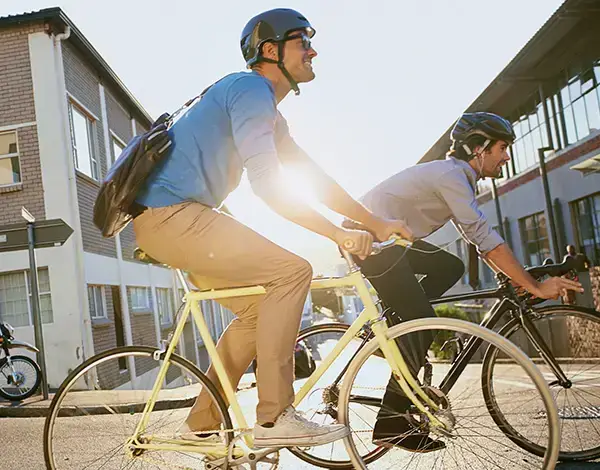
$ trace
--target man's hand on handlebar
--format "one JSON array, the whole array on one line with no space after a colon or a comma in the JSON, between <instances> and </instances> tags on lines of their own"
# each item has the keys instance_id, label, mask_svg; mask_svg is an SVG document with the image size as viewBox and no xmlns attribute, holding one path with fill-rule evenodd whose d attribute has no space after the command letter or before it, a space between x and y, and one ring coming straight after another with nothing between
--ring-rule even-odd
<instances>
[{"instance_id":1,"label":"man's hand on handlebar","mask_svg":"<svg viewBox=\"0 0 600 470\"><path fill-rule=\"evenodd\" d=\"M342 227L348 229L369 231L377 241L383 242L390 239L394 236L398 236L403 239L411 242L414 241L414 234L403 220L395 220L378 218L377 227L368 227L352 220L347 219L342 222Z\"/></svg>"},{"instance_id":2,"label":"man's hand on handlebar","mask_svg":"<svg viewBox=\"0 0 600 470\"><path fill-rule=\"evenodd\" d=\"M335 235L335 241L338 246L352 254L356 255L363 259L371 254L373 245L373 236L368 232L361 230L340 229Z\"/></svg>"},{"instance_id":3,"label":"man's hand on handlebar","mask_svg":"<svg viewBox=\"0 0 600 470\"><path fill-rule=\"evenodd\" d=\"M380 226L376 228L375 233L376 238L380 241L385 241L395 235L399 236L404 239L410 241L414 241L414 236L412 231L403 220L381 219L381 223Z\"/></svg>"},{"instance_id":4,"label":"man's hand on handlebar","mask_svg":"<svg viewBox=\"0 0 600 470\"><path fill-rule=\"evenodd\" d=\"M562 277L550 277L537 285L537 289L530 293L539 298L548 299L556 299L567 294L568 289L581 293L585 291L579 282Z\"/></svg>"}]
</instances>

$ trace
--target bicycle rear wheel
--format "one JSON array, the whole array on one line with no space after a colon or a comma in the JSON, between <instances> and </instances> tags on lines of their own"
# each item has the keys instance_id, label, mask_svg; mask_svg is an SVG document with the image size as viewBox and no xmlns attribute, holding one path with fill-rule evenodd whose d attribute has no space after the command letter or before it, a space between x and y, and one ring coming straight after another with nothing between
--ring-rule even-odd
<instances>
[{"instance_id":1,"label":"bicycle rear wheel","mask_svg":"<svg viewBox=\"0 0 600 470\"><path fill-rule=\"evenodd\" d=\"M44 428L44 454L47 468L52 470L111 469L173 469L202 468L204 455L193 451L191 446L189 452L158 450L135 450L132 457L127 451L126 443L132 437L157 376L159 368L163 361L154 359L155 348L140 346L127 346L109 350L92 357L75 369L64 381L52 401ZM220 419L226 429L232 429L232 423L225 404L212 382L193 364L174 353L170 358L167 373L146 429L140 438L148 442L176 439L176 431L185 419L201 388L207 389ZM135 363L137 376L132 382L129 372L130 363ZM221 432L223 443L229 444L232 432Z\"/></svg>"},{"instance_id":2,"label":"bicycle rear wheel","mask_svg":"<svg viewBox=\"0 0 600 470\"><path fill-rule=\"evenodd\" d=\"M352 341L328 369L325 374L313 388L310 395L298 405L298 410L304 412L307 418L320 424L332 424L337 422L339 385L335 381L348 365L351 358L363 343L364 330ZM297 374L303 370L297 364L308 362L311 358L317 367L346 332L350 325L339 323L327 323L309 327L301 331L298 336L297 343L302 348L297 348L296 367ZM336 441L329 444L312 447L293 447L287 448L290 452L303 461L319 467L340 470L353 468L347 451L342 441ZM388 451L384 446L370 445L361 450L361 457L368 463L376 460ZM377 402L363 402L359 396L354 399L352 407L371 406L376 414L380 404ZM302 377L296 379L294 386L297 392L307 377L305 373ZM304 351L308 351L310 358L306 359Z\"/></svg>"},{"instance_id":3,"label":"bicycle rear wheel","mask_svg":"<svg viewBox=\"0 0 600 470\"><path fill-rule=\"evenodd\" d=\"M476 354L448 393L444 394L436 385L442 381L450 366L438 349L437 357L429 357L433 367L432 386L427 389L429 395L443 409L439 416L447 425L446 429L433 426L424 415L414 408L400 411L394 411L394 403L382 400L391 372L386 360L377 355L378 343L372 340L355 356L346 372L339 395L339 421L351 428L351 434L344 441L356 469L370 468L362 458L361 449L374 438L373 426L378 417L369 409L358 415L351 398L359 395L382 401L382 408L387 415L378 419L389 419L392 425L386 430L387 436L379 436L376 442L386 442L391 450L372 465L378 469L412 468L417 469L485 469L490 468L553 469L557 460L560 443L560 428L556 405L544 378L529 358L513 344L496 333L469 322L446 318L426 318L403 323L388 330L387 336L389 340L407 337L418 332L428 331L434 339L434 344L455 335L465 335L482 341L481 353L489 345L499 349L517 372L518 382L507 384L506 390L509 400L514 387L518 391L523 385L537 390L537 399L529 405L537 408L539 419L530 424L543 439L545 451L543 457L537 457L526 452L505 436L490 417L484 401L480 379L482 355ZM417 452L402 450L395 445L403 438L416 435L419 440L422 435L428 435L436 444L428 443ZM399 423L407 421L413 424L410 430L399 427L403 432L393 435L390 430ZM440 440L446 446L440 450L429 452Z\"/></svg>"}]
</instances>

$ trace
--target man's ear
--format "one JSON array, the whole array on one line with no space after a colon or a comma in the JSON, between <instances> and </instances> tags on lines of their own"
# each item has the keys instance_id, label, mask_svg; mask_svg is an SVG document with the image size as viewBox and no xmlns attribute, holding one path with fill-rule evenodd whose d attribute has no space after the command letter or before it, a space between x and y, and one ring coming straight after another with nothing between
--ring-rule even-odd
<instances>
[{"instance_id":1,"label":"man's ear","mask_svg":"<svg viewBox=\"0 0 600 470\"><path fill-rule=\"evenodd\" d=\"M268 59L274 60L278 60L278 46L275 44L271 42L267 42L262 45L262 56Z\"/></svg>"}]
</instances>

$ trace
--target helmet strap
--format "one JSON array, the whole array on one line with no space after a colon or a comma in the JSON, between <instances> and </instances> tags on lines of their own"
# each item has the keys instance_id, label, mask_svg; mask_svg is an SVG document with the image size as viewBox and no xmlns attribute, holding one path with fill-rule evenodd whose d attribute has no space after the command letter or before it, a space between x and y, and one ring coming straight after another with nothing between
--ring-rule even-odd
<instances>
[{"instance_id":1,"label":"helmet strap","mask_svg":"<svg viewBox=\"0 0 600 470\"><path fill-rule=\"evenodd\" d=\"M295 95L299 95L300 91L297 83L290 74L287 70L284 65L283 59L284 53L284 41L278 41L278 60L271 59L265 57L260 54L260 61L270 63L276 64L290 84L291 88L295 93Z\"/></svg>"},{"instance_id":2,"label":"helmet strap","mask_svg":"<svg viewBox=\"0 0 600 470\"><path fill-rule=\"evenodd\" d=\"M278 41L278 54L279 60L277 61L277 65L288 81L296 96L300 95L300 91L297 83L290 74L285 67L283 62L284 56L284 41Z\"/></svg>"}]
</instances>

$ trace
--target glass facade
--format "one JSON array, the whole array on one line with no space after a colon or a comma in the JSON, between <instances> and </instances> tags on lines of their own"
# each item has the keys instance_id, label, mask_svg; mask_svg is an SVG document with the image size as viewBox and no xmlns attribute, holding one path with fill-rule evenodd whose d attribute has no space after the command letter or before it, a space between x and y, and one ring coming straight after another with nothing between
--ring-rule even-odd
<instances>
[{"instance_id":1,"label":"glass facade","mask_svg":"<svg viewBox=\"0 0 600 470\"><path fill-rule=\"evenodd\" d=\"M588 136L592 131L600 128L600 59L584 67L577 67L564 71L555 83L553 88L547 87L545 99L549 118L549 127L546 122L543 104L540 100L539 92L535 91L511 117L517 139L511 147L512 162L505 169L504 177L508 178L524 171L536 165L538 160L538 149L550 145L549 131L554 149L562 149Z\"/></svg>"}]
</instances>

